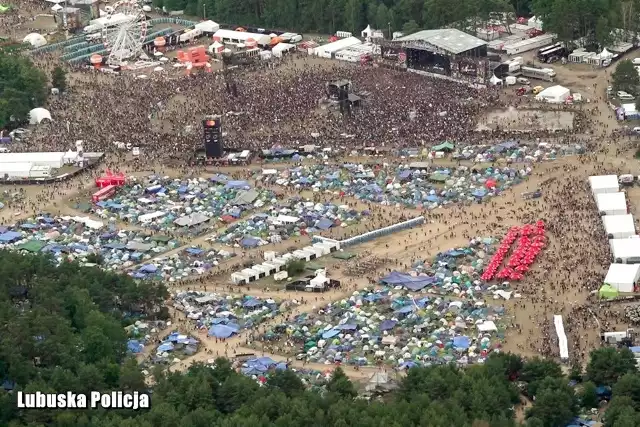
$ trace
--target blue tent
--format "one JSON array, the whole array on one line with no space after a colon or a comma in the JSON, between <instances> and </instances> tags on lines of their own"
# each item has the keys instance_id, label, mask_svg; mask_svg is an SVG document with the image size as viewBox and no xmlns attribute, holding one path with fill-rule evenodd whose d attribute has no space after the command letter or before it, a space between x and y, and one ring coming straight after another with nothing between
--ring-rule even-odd
<instances>
[{"instance_id":1,"label":"blue tent","mask_svg":"<svg viewBox=\"0 0 640 427\"><path fill-rule=\"evenodd\" d=\"M216 325L212 325L208 332L209 336L214 336L217 338L228 338L234 334L238 331L236 329L227 325L220 324Z\"/></svg>"},{"instance_id":2,"label":"blue tent","mask_svg":"<svg viewBox=\"0 0 640 427\"><path fill-rule=\"evenodd\" d=\"M396 313L403 314L407 314L412 312L416 310L415 306L412 305L409 305L402 307L394 312Z\"/></svg>"},{"instance_id":3,"label":"blue tent","mask_svg":"<svg viewBox=\"0 0 640 427\"><path fill-rule=\"evenodd\" d=\"M398 178L401 179L408 179L412 174L413 173L409 170L403 170L398 174Z\"/></svg>"},{"instance_id":4,"label":"blue tent","mask_svg":"<svg viewBox=\"0 0 640 427\"><path fill-rule=\"evenodd\" d=\"M382 283L393 286L399 285L413 291L418 291L435 282L436 280L435 278L427 276L421 276L415 277L408 274L405 274L394 271L389 274L380 280Z\"/></svg>"},{"instance_id":5,"label":"blue tent","mask_svg":"<svg viewBox=\"0 0 640 427\"><path fill-rule=\"evenodd\" d=\"M26 229L34 229L38 228L38 225L36 224L26 223L21 225L21 228Z\"/></svg>"},{"instance_id":6,"label":"blue tent","mask_svg":"<svg viewBox=\"0 0 640 427\"><path fill-rule=\"evenodd\" d=\"M341 324L343 325L338 325L333 329L342 330L350 330L352 331L357 329L357 325L355 324Z\"/></svg>"}]
</instances>

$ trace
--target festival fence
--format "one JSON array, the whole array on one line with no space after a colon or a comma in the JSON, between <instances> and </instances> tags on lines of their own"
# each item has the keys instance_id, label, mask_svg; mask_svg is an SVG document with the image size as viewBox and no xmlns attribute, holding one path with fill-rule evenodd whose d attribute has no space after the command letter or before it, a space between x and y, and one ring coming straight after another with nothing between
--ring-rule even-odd
<instances>
[{"instance_id":1,"label":"festival fence","mask_svg":"<svg viewBox=\"0 0 640 427\"><path fill-rule=\"evenodd\" d=\"M373 240L373 239L385 236L401 231L418 226L425 223L425 218L421 216L409 220L386 227L364 233L358 236L340 241L340 247L344 247L364 243Z\"/></svg>"}]
</instances>

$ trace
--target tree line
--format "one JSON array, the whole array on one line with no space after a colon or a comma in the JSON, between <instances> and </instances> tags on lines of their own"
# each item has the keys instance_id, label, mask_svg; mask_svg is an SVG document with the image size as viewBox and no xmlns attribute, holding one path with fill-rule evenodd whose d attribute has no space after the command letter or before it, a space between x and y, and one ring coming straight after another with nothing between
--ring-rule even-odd
<instances>
[{"instance_id":1,"label":"tree line","mask_svg":"<svg viewBox=\"0 0 640 427\"><path fill-rule=\"evenodd\" d=\"M420 30L453 27L471 32L492 24L507 25L513 23L516 17L530 17L534 15L543 20L544 30L558 34L559 39L564 41L583 39L585 44L596 43L604 46L618 38L633 39L626 32L633 34L640 30L640 0L454 0L363 0L252 0L241 2L230 0L154 0L154 4L169 11L183 11L188 15L211 19L217 22L236 25L248 25L310 33L333 34L337 31L349 31L357 35L368 25L381 30L388 36L389 32L402 31L406 34Z\"/></svg>"},{"instance_id":2,"label":"tree line","mask_svg":"<svg viewBox=\"0 0 640 427\"><path fill-rule=\"evenodd\" d=\"M29 111L33 108L43 106L48 96L46 75L31 62L28 58L17 53L12 54L0 51L0 128L3 128L12 122L19 123L27 119Z\"/></svg>"},{"instance_id":3,"label":"tree line","mask_svg":"<svg viewBox=\"0 0 640 427\"><path fill-rule=\"evenodd\" d=\"M255 380L237 373L227 359L216 359L214 366L194 365L185 373L168 372L161 366L152 367L149 383L135 359L127 356L124 327L137 320L167 315L160 308L168 293L161 283L135 282L129 277L67 262L56 267L49 256L0 251L0 425L13 427L62 426L97 427L325 427L402 427L419 426L442 427L563 427L578 414L603 406L602 398L610 400L604 416L604 427L640 427L640 377L633 354L627 349L604 348L593 351L585 371L576 366L567 376L556 362L535 358L527 360L512 354L494 354L482 365L461 368L451 365L410 369L393 392L371 400L359 398L357 388L339 367L330 378L309 389L292 370L269 372L266 386L259 386ZM71 410L17 409L16 392L84 392L113 390L149 392L152 404L149 410ZM519 415L526 399L529 409Z\"/></svg>"}]
</instances>

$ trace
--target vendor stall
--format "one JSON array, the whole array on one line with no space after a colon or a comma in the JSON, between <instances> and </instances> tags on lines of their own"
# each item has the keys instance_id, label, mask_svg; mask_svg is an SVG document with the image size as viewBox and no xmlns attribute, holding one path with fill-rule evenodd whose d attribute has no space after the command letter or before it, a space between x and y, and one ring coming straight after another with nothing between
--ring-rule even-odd
<instances>
[{"instance_id":1,"label":"vendor stall","mask_svg":"<svg viewBox=\"0 0 640 427\"><path fill-rule=\"evenodd\" d=\"M620 292L634 292L636 282L637 282L640 277L640 264L611 264L605 278L604 282Z\"/></svg>"},{"instance_id":2,"label":"vendor stall","mask_svg":"<svg viewBox=\"0 0 640 427\"><path fill-rule=\"evenodd\" d=\"M631 264L640 263L640 238L635 238L631 238L615 239L609 240L614 263L622 263Z\"/></svg>"},{"instance_id":3,"label":"vendor stall","mask_svg":"<svg viewBox=\"0 0 640 427\"><path fill-rule=\"evenodd\" d=\"M626 197L625 193L621 192L614 193L597 194L596 197L597 208L601 215L623 215L627 214L627 204Z\"/></svg>"},{"instance_id":4,"label":"vendor stall","mask_svg":"<svg viewBox=\"0 0 640 427\"><path fill-rule=\"evenodd\" d=\"M609 239L616 239L627 238L636 235L634 220L631 214L626 215L607 215L602 218L605 231Z\"/></svg>"}]
</instances>

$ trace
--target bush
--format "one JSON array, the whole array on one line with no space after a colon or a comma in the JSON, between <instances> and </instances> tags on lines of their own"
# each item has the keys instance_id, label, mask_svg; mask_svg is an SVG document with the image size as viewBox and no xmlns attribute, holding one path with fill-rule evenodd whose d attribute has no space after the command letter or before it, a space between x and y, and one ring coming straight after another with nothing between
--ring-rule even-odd
<instances>
[{"instance_id":1,"label":"bush","mask_svg":"<svg viewBox=\"0 0 640 427\"><path fill-rule=\"evenodd\" d=\"M289 276L295 276L301 274L305 269L305 261L303 260L290 260L286 265L286 270Z\"/></svg>"}]
</instances>

